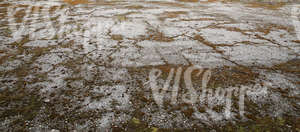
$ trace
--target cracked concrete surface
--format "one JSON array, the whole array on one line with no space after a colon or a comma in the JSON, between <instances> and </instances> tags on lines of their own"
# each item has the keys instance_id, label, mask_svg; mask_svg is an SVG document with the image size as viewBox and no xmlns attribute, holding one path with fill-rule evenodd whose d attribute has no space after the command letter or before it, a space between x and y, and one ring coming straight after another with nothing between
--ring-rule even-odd
<instances>
[{"instance_id":1,"label":"cracked concrete surface","mask_svg":"<svg viewBox=\"0 0 300 132\"><path fill-rule=\"evenodd\" d=\"M300 117L299 60L300 40L295 31L290 12L292 4L288 4L267 8L258 4L234 2L202 1L198 2L188 1L151 1L147 0L135 1L87 1L83 0L75 1L38 1L26 0L22 1L6 0L0 2L0 106L0 130L27 130L31 131L46 130L59 130L63 131L82 130L103 131L107 129L120 130L152 131L157 130L196 130L249 129L253 130L259 128L259 124L269 124L262 127L266 130L280 130L300 131ZM166 93L166 101L163 108L158 107L154 101L152 95L148 75L152 68L157 68L164 72L158 84L163 84L171 68L187 67L192 65L198 65L212 70L212 78L207 87L211 89L237 87L249 87L245 98L245 117L238 116L237 95L233 97L230 118L225 118L222 107L223 101L212 103L213 98L204 98L196 104L189 105L180 100L176 106L168 103L170 94ZM185 90L185 84L180 84L179 98ZM200 86L201 82L194 80L195 87ZM277 127L269 128L271 123ZM197 93L202 93L198 88Z\"/></svg>"}]
</instances>

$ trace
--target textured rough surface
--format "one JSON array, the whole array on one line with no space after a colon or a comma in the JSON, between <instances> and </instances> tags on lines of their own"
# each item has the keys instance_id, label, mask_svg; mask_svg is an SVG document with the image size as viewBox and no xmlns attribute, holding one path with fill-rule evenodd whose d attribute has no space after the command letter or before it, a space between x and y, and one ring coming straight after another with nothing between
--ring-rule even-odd
<instances>
[{"instance_id":1,"label":"textured rough surface","mask_svg":"<svg viewBox=\"0 0 300 132\"><path fill-rule=\"evenodd\" d=\"M296 4L286 4L262 5L258 3L251 3L185 0L151 1L147 0L135 1L105 1L67 0L62 1L0 0L0 130L38 130L57 131L86 130L99 131L107 129L120 130L151 131L164 130L219 130L236 131L251 130L274 131L281 130L300 131L300 70L300 40L297 35L298 18L291 17L291 11ZM207 85L207 91L202 90L203 84L197 75L192 74L193 85L195 92L199 97L194 104L185 103L184 98L185 94L189 89L183 72L179 84L177 100L175 104L171 104L174 79L164 96L162 105L158 105L154 98L153 89L150 84L149 75L153 68L163 72L157 81L157 86L162 87L167 79L170 71L182 68L184 72L191 65L197 65L211 72L211 77Z\"/></svg>"}]
</instances>

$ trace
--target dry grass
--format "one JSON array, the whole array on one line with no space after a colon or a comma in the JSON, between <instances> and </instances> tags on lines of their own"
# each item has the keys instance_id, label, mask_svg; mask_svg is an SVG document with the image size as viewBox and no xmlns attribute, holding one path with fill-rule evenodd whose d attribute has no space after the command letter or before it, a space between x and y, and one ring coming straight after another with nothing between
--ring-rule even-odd
<instances>
[{"instance_id":1,"label":"dry grass","mask_svg":"<svg viewBox=\"0 0 300 132\"><path fill-rule=\"evenodd\" d=\"M165 34L159 31L155 30L151 30L147 33L150 35L145 36L141 36L142 41L143 40L147 40L161 42L171 42L175 40L171 37L165 36Z\"/></svg>"},{"instance_id":2,"label":"dry grass","mask_svg":"<svg viewBox=\"0 0 300 132\"><path fill-rule=\"evenodd\" d=\"M121 35L111 35L111 37L113 40L117 40L118 41L123 40L123 36Z\"/></svg>"},{"instance_id":3,"label":"dry grass","mask_svg":"<svg viewBox=\"0 0 300 132\"><path fill-rule=\"evenodd\" d=\"M147 3L152 4L156 4L162 6L178 7L185 7L185 5L177 2L173 2L159 1L148 1L150 2L145 2L147 5Z\"/></svg>"},{"instance_id":4,"label":"dry grass","mask_svg":"<svg viewBox=\"0 0 300 132\"><path fill-rule=\"evenodd\" d=\"M183 2L199 2L199 0L178 0L176 1Z\"/></svg>"},{"instance_id":5,"label":"dry grass","mask_svg":"<svg viewBox=\"0 0 300 132\"><path fill-rule=\"evenodd\" d=\"M219 68L213 69L212 68L212 73L213 73L208 86L211 88L224 87L234 86L243 85L253 84L256 78L257 79L259 75L259 74L255 72L252 71L250 67L245 68L243 67L236 66L232 67L225 67L227 66Z\"/></svg>"},{"instance_id":6,"label":"dry grass","mask_svg":"<svg viewBox=\"0 0 300 132\"><path fill-rule=\"evenodd\" d=\"M251 67L230 66L223 66L225 67L220 67L212 69L209 69L212 73L212 75L210 79L208 84L208 88L210 88L214 89L219 87L224 88L234 86L246 85L250 84L254 84L255 80L259 77L259 73L253 71ZM145 69L141 71L147 71L153 68L161 70L163 74L162 73L162 78L166 79L169 73L172 68L176 71L177 68L181 67L183 72L191 65L175 65L165 64L167 65L151 66L146 66L141 69ZM203 71L200 76L197 76L197 75L199 71L195 70L196 71L193 71L191 75L193 82L194 86L200 86L202 82ZM204 69L205 71L208 70L208 69ZM183 74L182 77L183 79Z\"/></svg>"},{"instance_id":7,"label":"dry grass","mask_svg":"<svg viewBox=\"0 0 300 132\"><path fill-rule=\"evenodd\" d=\"M163 21L168 18L175 18L181 15L188 14L188 12L184 11L176 11L168 12L168 11L161 14L160 15L159 20Z\"/></svg>"},{"instance_id":8,"label":"dry grass","mask_svg":"<svg viewBox=\"0 0 300 132\"><path fill-rule=\"evenodd\" d=\"M264 33L265 35L269 34L272 30L284 30L290 33L293 33L293 29L294 31L293 27L288 26L284 25L276 24L266 24L258 26L257 25L256 31Z\"/></svg>"},{"instance_id":9,"label":"dry grass","mask_svg":"<svg viewBox=\"0 0 300 132\"><path fill-rule=\"evenodd\" d=\"M282 2L275 3L277 2L273 3L261 2L252 2L246 5L249 7L258 8L262 8L272 10L276 10L284 6L285 5L287 4Z\"/></svg>"},{"instance_id":10,"label":"dry grass","mask_svg":"<svg viewBox=\"0 0 300 132\"><path fill-rule=\"evenodd\" d=\"M139 9L143 9L145 7L141 5L130 5L125 7L125 8L131 9L135 9L135 10Z\"/></svg>"},{"instance_id":11,"label":"dry grass","mask_svg":"<svg viewBox=\"0 0 300 132\"><path fill-rule=\"evenodd\" d=\"M299 44L300 44L300 40L295 40L291 41Z\"/></svg>"},{"instance_id":12,"label":"dry grass","mask_svg":"<svg viewBox=\"0 0 300 132\"><path fill-rule=\"evenodd\" d=\"M90 2L87 0L63 0L63 1L72 5L82 4L86 4Z\"/></svg>"},{"instance_id":13,"label":"dry grass","mask_svg":"<svg viewBox=\"0 0 300 132\"><path fill-rule=\"evenodd\" d=\"M295 59L288 61L284 63L278 64L270 68L272 69L281 71L285 73L289 73L297 75L300 77L300 68L299 70L300 64L300 60L298 59Z\"/></svg>"}]
</instances>

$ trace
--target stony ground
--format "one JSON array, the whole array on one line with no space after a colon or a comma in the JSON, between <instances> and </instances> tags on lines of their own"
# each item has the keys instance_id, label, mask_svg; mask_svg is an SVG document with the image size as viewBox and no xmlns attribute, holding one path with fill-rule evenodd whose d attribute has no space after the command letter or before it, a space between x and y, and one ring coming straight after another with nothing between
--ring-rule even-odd
<instances>
[{"instance_id":1,"label":"stony ground","mask_svg":"<svg viewBox=\"0 0 300 132\"><path fill-rule=\"evenodd\" d=\"M136 1L87 1L83 0L45 1L29 0L25 1L9 0L1 0L0 6L0 130L7 131L69 131L73 130L82 131L172 131L176 130L233 131L300 131L300 60L299 56L300 40L297 36L297 25L300 21L293 16L293 10L297 4L287 3L226 2L214 1L181 0L151 1L146 0ZM172 88L167 89L162 105L158 105L154 98L153 90L149 82L149 74L154 69L158 69L162 73L158 80L158 84L161 88L168 78L170 71L182 68L184 72L192 65L201 66L206 71L211 71L211 77L207 85L207 91L203 91L200 87L204 85L199 76L192 74L194 93L200 95L196 102L191 104L182 100L182 96L187 92L186 78L182 73L180 77L177 103L171 104L171 98ZM225 95L232 94L231 99L216 94L221 91L227 91ZM244 100L244 114L240 113L240 99ZM246 88L245 97L241 98L241 89ZM171 80L172 87L176 81Z\"/></svg>"}]
</instances>

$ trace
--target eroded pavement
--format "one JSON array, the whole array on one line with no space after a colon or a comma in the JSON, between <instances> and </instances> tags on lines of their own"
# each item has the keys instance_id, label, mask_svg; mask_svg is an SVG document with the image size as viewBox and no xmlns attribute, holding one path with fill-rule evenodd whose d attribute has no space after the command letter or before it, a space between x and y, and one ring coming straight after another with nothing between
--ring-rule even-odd
<instances>
[{"instance_id":1,"label":"eroded pavement","mask_svg":"<svg viewBox=\"0 0 300 132\"><path fill-rule=\"evenodd\" d=\"M187 0L175 1L86 1L82 0L48 1L27 1L1 0L0 5L1 28L0 41L0 130L25 130L68 131L75 130L84 131L88 129L93 131L120 130L142 131L179 130L220 130L234 131L238 130L285 131L300 131L300 113L299 60L300 40L297 36L298 17L293 17L293 11L298 5L293 3L269 5L261 5L261 3L252 3L205 1L195 2ZM164 92L162 100L155 92L150 77L153 70L160 71L161 75L155 80L157 88L162 88L166 85ZM191 92L187 81L189 77L185 74L191 66L199 66L203 68L201 75L191 74L192 86L195 90ZM190 93L196 96L196 101L189 103L182 97ZM211 71L211 77L206 84L202 83L207 71ZM172 103L175 83L178 83L176 101ZM207 84L207 91L200 88ZM162 101L161 105L157 104L158 100Z\"/></svg>"}]
</instances>

